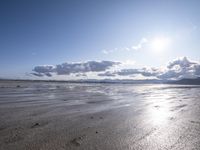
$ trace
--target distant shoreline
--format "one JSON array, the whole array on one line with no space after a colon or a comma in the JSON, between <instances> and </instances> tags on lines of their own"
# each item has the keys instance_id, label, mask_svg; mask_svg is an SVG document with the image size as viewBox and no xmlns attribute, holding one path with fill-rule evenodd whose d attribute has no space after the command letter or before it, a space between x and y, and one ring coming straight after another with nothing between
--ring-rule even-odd
<instances>
[{"instance_id":1,"label":"distant shoreline","mask_svg":"<svg viewBox=\"0 0 200 150\"><path fill-rule=\"evenodd\" d=\"M22 79L0 79L0 82L6 81L9 82L46 82L63 83L92 83L97 84L95 83L110 84L172 84L189 85L200 85L200 78L195 78L197 79L183 79L174 81L170 81L166 80L167 81L159 80L113 80L109 79L101 80L92 79L88 80L40 80Z\"/></svg>"},{"instance_id":2,"label":"distant shoreline","mask_svg":"<svg viewBox=\"0 0 200 150\"><path fill-rule=\"evenodd\" d=\"M120 83L125 84L161 84L165 83L158 80L97 80L93 79L89 80L39 80L23 79L0 79L0 83L2 81L14 82L13 81L19 82L17 81L24 82L56 82L60 83L60 82L64 83L62 82L69 83L103 83L118 84Z\"/></svg>"}]
</instances>

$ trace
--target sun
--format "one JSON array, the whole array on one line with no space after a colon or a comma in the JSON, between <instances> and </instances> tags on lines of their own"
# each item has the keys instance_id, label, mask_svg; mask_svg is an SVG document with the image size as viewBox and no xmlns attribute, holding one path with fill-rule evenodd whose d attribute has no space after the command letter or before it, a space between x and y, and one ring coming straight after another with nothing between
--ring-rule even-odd
<instances>
[{"instance_id":1,"label":"sun","mask_svg":"<svg viewBox=\"0 0 200 150\"><path fill-rule=\"evenodd\" d=\"M166 37L157 37L153 39L151 43L152 44L152 48L154 51L161 52L165 50L166 50L170 43L170 39Z\"/></svg>"}]
</instances>

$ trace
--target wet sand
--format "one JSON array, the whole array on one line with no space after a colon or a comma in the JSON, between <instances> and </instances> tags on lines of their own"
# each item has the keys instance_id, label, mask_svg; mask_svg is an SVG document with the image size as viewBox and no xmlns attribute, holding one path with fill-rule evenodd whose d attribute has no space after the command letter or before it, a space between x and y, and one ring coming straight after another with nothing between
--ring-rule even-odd
<instances>
[{"instance_id":1,"label":"wet sand","mask_svg":"<svg viewBox=\"0 0 200 150\"><path fill-rule=\"evenodd\" d=\"M200 149L200 86L161 85L142 85L120 84L84 84L36 82L18 82L0 81L0 150L130 150L169 150L182 150Z\"/></svg>"}]
</instances>

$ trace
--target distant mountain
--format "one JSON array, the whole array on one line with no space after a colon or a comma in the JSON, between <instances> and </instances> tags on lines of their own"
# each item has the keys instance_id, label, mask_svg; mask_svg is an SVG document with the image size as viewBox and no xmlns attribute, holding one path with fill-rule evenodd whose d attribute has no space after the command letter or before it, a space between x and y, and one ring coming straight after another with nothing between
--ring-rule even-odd
<instances>
[{"instance_id":1,"label":"distant mountain","mask_svg":"<svg viewBox=\"0 0 200 150\"><path fill-rule=\"evenodd\" d=\"M166 83L172 84L176 84L189 85L200 85L200 76L199 78L191 79L183 79L176 81L170 81Z\"/></svg>"}]
</instances>

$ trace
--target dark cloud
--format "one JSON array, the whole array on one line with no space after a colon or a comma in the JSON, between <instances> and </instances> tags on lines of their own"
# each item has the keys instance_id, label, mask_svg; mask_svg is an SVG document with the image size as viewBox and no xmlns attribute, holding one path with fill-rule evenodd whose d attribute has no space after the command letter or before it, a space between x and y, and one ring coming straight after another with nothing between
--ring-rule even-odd
<instances>
[{"instance_id":1,"label":"dark cloud","mask_svg":"<svg viewBox=\"0 0 200 150\"><path fill-rule=\"evenodd\" d=\"M30 74L38 77L43 77L44 75L40 73L32 73Z\"/></svg>"},{"instance_id":2,"label":"dark cloud","mask_svg":"<svg viewBox=\"0 0 200 150\"><path fill-rule=\"evenodd\" d=\"M114 77L115 75L115 73L107 71L108 72L103 73L99 73L98 76L105 77Z\"/></svg>"},{"instance_id":3,"label":"dark cloud","mask_svg":"<svg viewBox=\"0 0 200 150\"><path fill-rule=\"evenodd\" d=\"M47 75L45 76L52 77L52 74L48 72L47 72L43 74Z\"/></svg>"},{"instance_id":4,"label":"dark cloud","mask_svg":"<svg viewBox=\"0 0 200 150\"><path fill-rule=\"evenodd\" d=\"M55 71L55 67L51 65L45 65L43 66L38 66L34 67L33 71L37 72L38 73L47 73L54 72Z\"/></svg>"},{"instance_id":5,"label":"dark cloud","mask_svg":"<svg viewBox=\"0 0 200 150\"><path fill-rule=\"evenodd\" d=\"M74 76L78 77L87 77L87 74L83 73L79 73Z\"/></svg>"},{"instance_id":6,"label":"dark cloud","mask_svg":"<svg viewBox=\"0 0 200 150\"><path fill-rule=\"evenodd\" d=\"M123 69L115 73L121 76L128 76L129 75L140 74L140 71L137 69Z\"/></svg>"}]
</instances>

